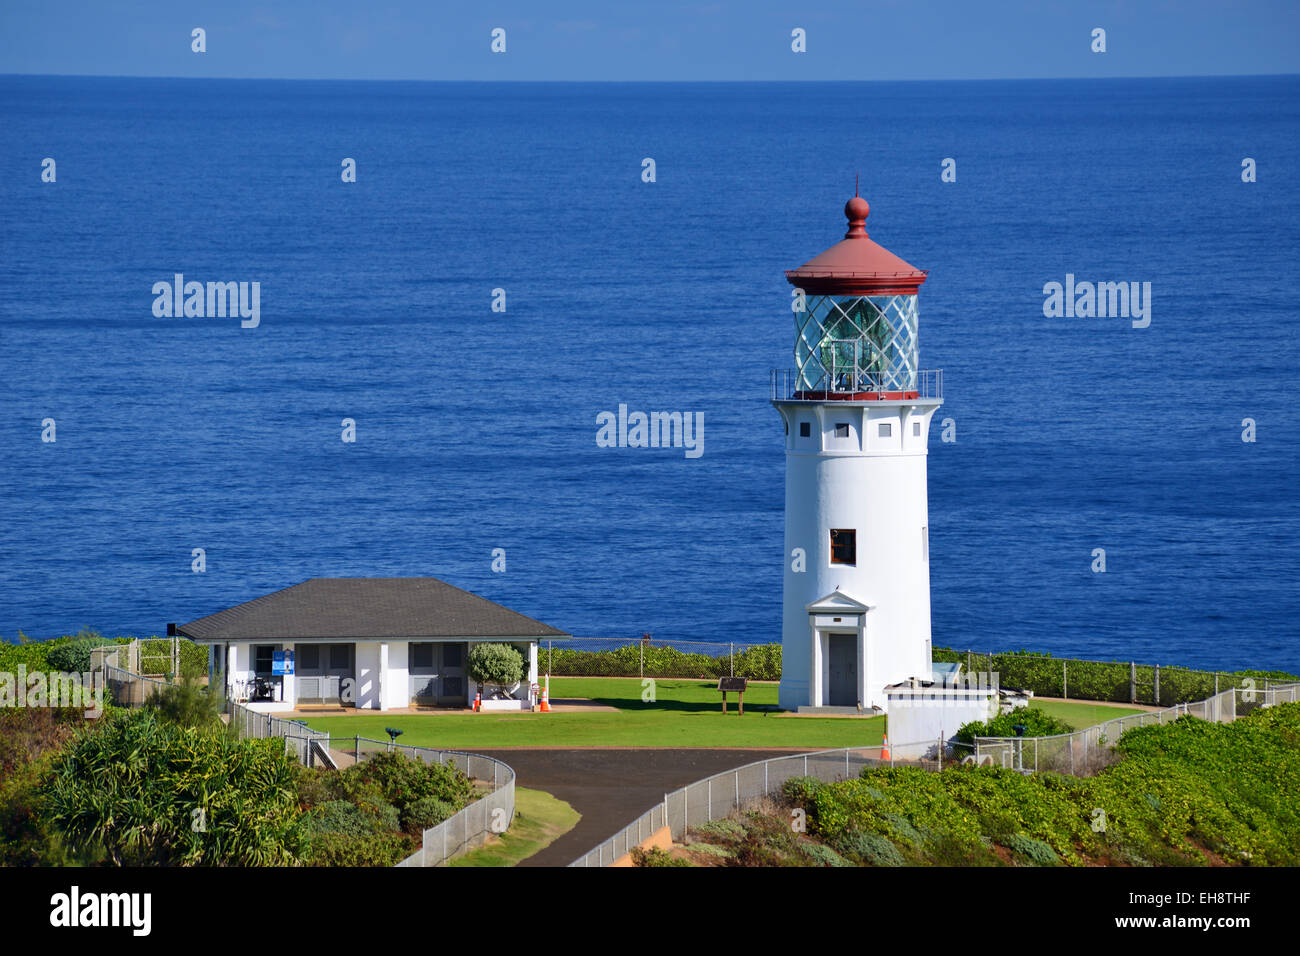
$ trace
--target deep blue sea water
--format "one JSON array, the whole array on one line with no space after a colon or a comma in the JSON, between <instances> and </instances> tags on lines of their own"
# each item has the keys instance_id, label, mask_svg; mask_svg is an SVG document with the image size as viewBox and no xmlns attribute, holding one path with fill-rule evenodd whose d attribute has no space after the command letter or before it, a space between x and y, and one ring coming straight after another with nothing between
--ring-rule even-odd
<instances>
[{"instance_id":1,"label":"deep blue sea water","mask_svg":"<svg viewBox=\"0 0 1300 956\"><path fill-rule=\"evenodd\" d=\"M789 366L794 326L784 274L842 237L842 208L860 171L872 238L931 274L920 295L922 365L942 370L955 444L932 432L929 463L934 643L1217 667L1300 667L1297 426L1300 78L873 84L417 84L0 77L0 635L51 636L84 628L145 635L317 575L434 575L582 636L754 642L780 639L783 467L781 421L768 402L768 369ZM190 279L260 281L261 327L243 330L234 319L154 318L152 285L178 271ZM704 412L706 454L596 447L596 414L619 407ZM1044 318L1042 286L1066 277L1153 283L1150 328L1118 318ZM340 182L342 158L358 160L358 182ZM957 159L957 183L940 182L942 158ZM1242 158L1258 161L1258 182L1241 182ZM357 420L357 443L340 441L342 418ZM40 182L45 156L57 160L57 183ZM507 573L492 573L493 548L506 548ZM655 158L657 182L641 182L642 158ZM506 289L507 313L491 311L492 289ZM191 573L191 549L202 547L208 571ZM56 419L57 442L40 441L44 418ZM1245 417L1257 421L1257 442L1240 440ZM1107 573L1089 570L1097 547L1106 549Z\"/></svg>"}]
</instances>

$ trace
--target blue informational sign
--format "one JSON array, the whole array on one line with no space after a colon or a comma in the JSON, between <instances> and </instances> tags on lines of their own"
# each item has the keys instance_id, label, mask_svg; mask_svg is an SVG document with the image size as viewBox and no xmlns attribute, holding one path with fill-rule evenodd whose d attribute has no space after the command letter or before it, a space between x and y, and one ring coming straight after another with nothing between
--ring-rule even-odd
<instances>
[{"instance_id":1,"label":"blue informational sign","mask_svg":"<svg viewBox=\"0 0 1300 956\"><path fill-rule=\"evenodd\" d=\"M294 651L273 651L272 668L273 675L294 675Z\"/></svg>"}]
</instances>

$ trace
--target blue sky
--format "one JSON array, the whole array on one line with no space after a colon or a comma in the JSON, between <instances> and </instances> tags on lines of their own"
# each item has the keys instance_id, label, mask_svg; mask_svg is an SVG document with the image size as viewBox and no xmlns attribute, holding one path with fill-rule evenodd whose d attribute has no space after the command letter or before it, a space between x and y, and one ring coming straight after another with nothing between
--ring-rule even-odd
<instances>
[{"instance_id":1,"label":"blue sky","mask_svg":"<svg viewBox=\"0 0 1300 956\"><path fill-rule=\"evenodd\" d=\"M549 80L862 80L1259 74L1300 72L1300 2L1293 0L1185 0L981 2L974 0L810 0L806 2L687 2L632 0L413 2L317 0L187 2L174 0L0 0L0 73L297 78L312 79ZM196 26L207 30L207 53L190 52L190 32ZM506 53L488 50L494 27L506 29ZM791 52L791 30L807 32L807 53ZM1106 29L1106 53L1091 52L1091 32Z\"/></svg>"}]
</instances>

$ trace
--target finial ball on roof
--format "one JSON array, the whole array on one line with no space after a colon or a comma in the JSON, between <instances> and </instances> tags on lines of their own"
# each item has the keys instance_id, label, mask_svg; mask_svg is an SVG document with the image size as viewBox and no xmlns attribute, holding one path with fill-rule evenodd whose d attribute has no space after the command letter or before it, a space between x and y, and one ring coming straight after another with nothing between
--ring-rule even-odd
<instances>
[{"instance_id":1,"label":"finial ball on roof","mask_svg":"<svg viewBox=\"0 0 1300 956\"><path fill-rule=\"evenodd\" d=\"M859 196L855 196L847 202L844 210L846 217L851 221L865 219L869 213L869 204L865 199Z\"/></svg>"}]
</instances>

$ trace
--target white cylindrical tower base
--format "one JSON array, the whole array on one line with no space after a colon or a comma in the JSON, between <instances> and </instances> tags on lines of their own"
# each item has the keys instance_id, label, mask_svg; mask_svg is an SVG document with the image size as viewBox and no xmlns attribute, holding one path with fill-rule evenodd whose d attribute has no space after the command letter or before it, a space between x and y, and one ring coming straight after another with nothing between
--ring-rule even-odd
<instances>
[{"instance_id":1,"label":"white cylindrical tower base","mask_svg":"<svg viewBox=\"0 0 1300 956\"><path fill-rule=\"evenodd\" d=\"M912 678L931 679L928 518L926 461L929 425L940 398L869 401L774 400L787 426L786 522L783 615L783 660L779 699L781 708L886 708L885 686Z\"/></svg>"}]
</instances>

